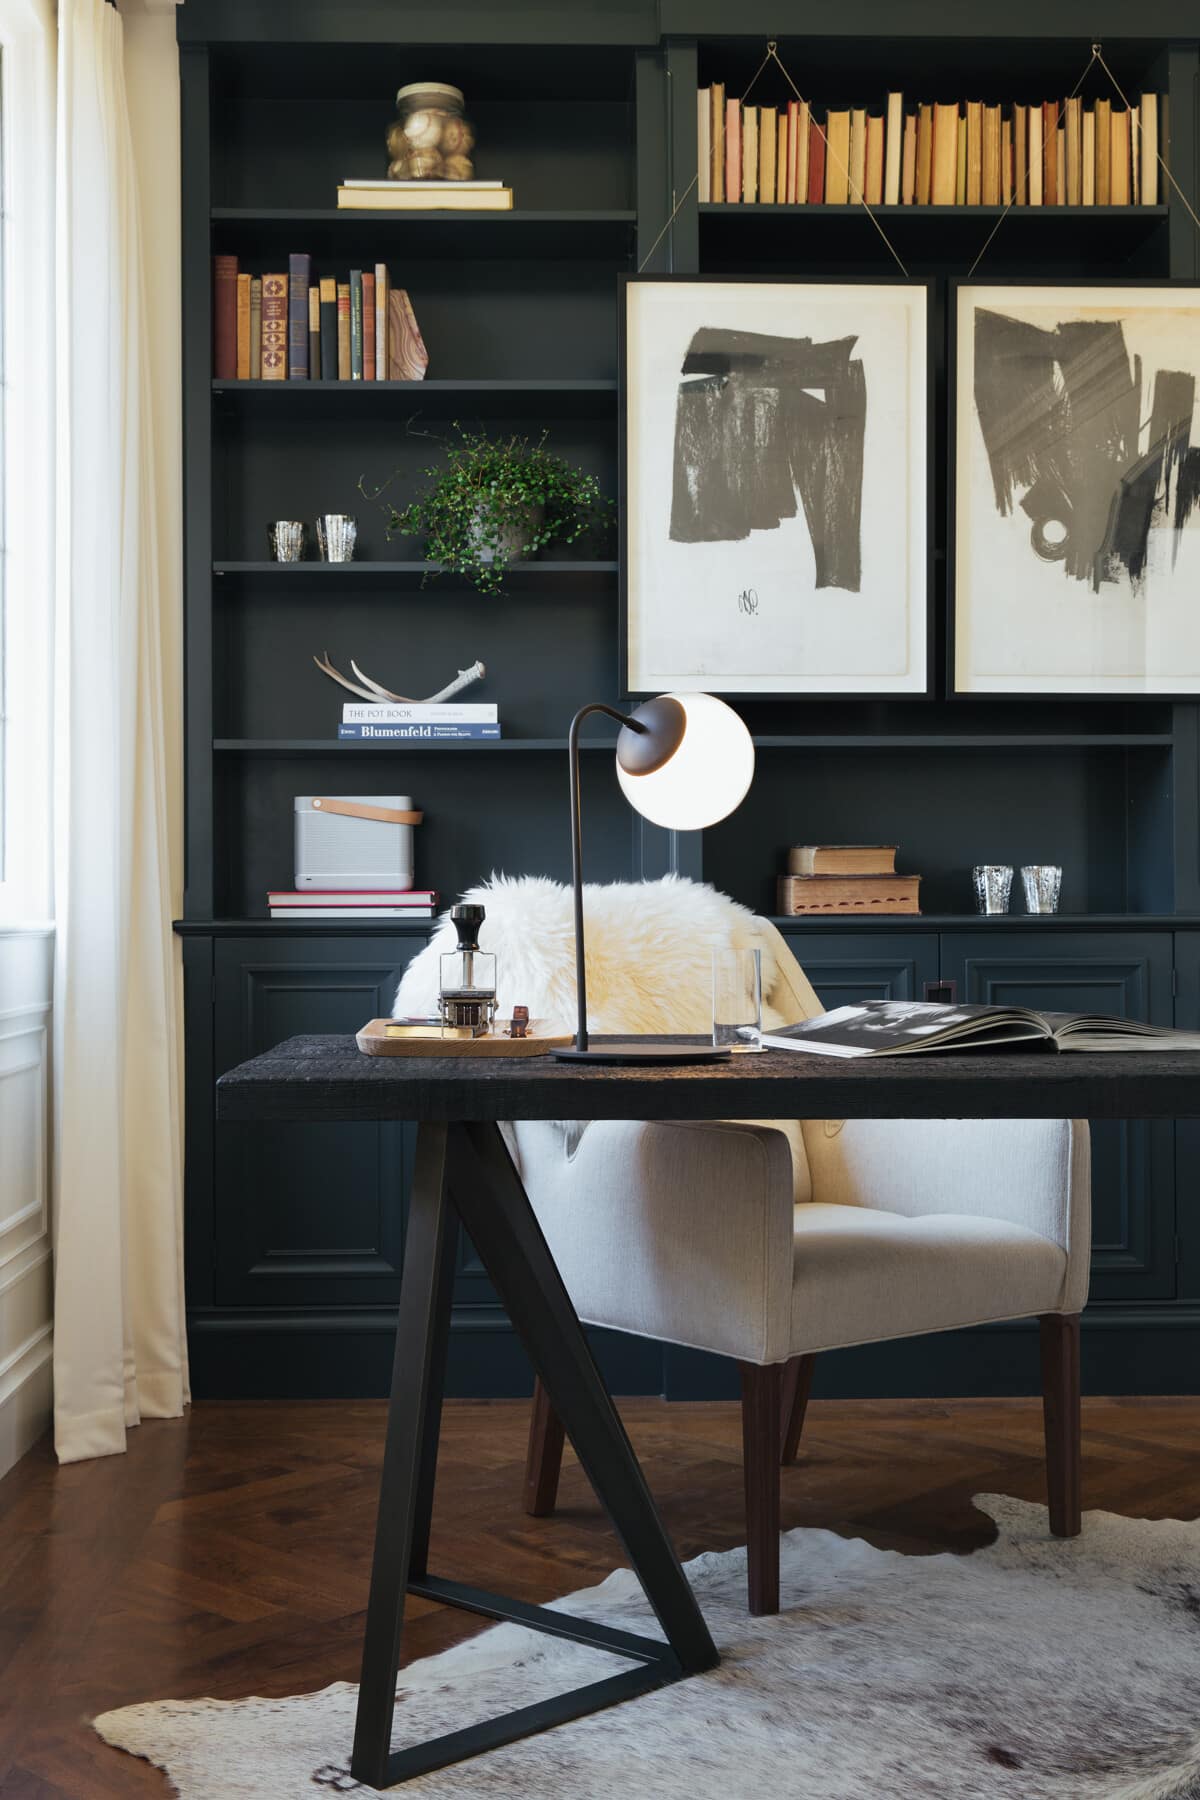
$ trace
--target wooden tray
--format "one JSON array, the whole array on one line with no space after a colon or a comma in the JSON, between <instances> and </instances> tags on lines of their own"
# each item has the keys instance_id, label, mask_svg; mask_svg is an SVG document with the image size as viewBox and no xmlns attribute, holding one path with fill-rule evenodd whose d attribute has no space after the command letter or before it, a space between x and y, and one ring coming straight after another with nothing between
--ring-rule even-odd
<instances>
[{"instance_id":1,"label":"wooden tray","mask_svg":"<svg viewBox=\"0 0 1200 1800\"><path fill-rule=\"evenodd\" d=\"M357 1032L355 1039L361 1052L375 1056L448 1057L529 1057L545 1055L553 1049L569 1045L574 1041L570 1033L553 1034L545 1021L531 1020L526 1037L515 1039L502 1035L510 1021L497 1019L494 1031L483 1037L472 1037L467 1029L442 1031L439 1025L405 1025L391 1019L375 1018Z\"/></svg>"}]
</instances>

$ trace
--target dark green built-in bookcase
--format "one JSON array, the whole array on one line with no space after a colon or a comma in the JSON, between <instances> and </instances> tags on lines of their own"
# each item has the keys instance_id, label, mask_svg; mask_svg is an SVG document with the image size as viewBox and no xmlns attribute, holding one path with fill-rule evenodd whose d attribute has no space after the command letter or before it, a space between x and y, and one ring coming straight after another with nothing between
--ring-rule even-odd
<instances>
[{"instance_id":1,"label":"dark green built-in bookcase","mask_svg":"<svg viewBox=\"0 0 1200 1800\"><path fill-rule=\"evenodd\" d=\"M187 860L186 912L188 1293L194 1385L200 1394L359 1394L385 1391L402 1254L411 1130L407 1126L216 1127L212 1084L223 1068L295 1031L349 1030L383 1010L427 926L271 923L265 890L291 884L294 793L409 792L427 815L418 833L417 880L449 897L495 870L569 876L565 731L578 704L619 697L616 543L592 544L515 569L498 599L426 573L417 542L385 539L382 515L358 489L392 474L401 495L451 420L538 433L617 492L617 276L629 272L888 274L896 265L862 209L698 206L695 88L714 80L744 89L772 38L803 91L821 106L877 103L888 88L996 99L1071 91L1097 39L1123 88L1168 95L1171 170L1197 205L1200 24L1190 1L1012 0L1004 12L933 0L848 0L821 10L783 0L616 0L418 5L389 0L190 0L179 12L183 122ZM584 765L589 879L694 874L770 915L781 851L792 841L898 841L928 909L919 919L778 921L824 1000L934 992L1114 1011L1200 1028L1200 707L1162 702L794 701L744 705L759 751L757 779L743 808L701 839L644 829L621 800L600 730ZM1200 1362L1200 1137L1194 1124L1097 1128L1095 1280L1084 1336L1085 1380L1105 1392L1192 1389ZM258 270L305 250L319 275L384 261L412 295L432 362L425 384L214 382L211 350L211 255L228 251ZM511 215L338 214L338 181L381 171L395 88L420 77L460 84L478 133L477 172L514 186ZM1200 236L1174 192L1158 208L1026 210L1003 221L979 269L984 276L1198 276ZM504 721L501 744L392 749L338 744L339 694L310 660L324 649L402 691L427 692L479 657ZM818 1390L883 1394L1005 1391L1013 1384L1012 1327L828 1358ZM454 1391L483 1395L526 1391L529 1370L468 1244L462 1247L450 1363ZM995 209L883 209L884 224L913 275L965 276L995 221ZM603 1334L598 1347L615 1389L695 1397L727 1391L728 1369L702 1356ZM1050 920L979 921L969 909L972 863L1061 861L1064 913ZM350 566L268 563L266 521L355 511L361 559ZM945 689L945 445L936 480L937 683ZM944 367L937 368L935 407L945 417Z\"/></svg>"}]
</instances>

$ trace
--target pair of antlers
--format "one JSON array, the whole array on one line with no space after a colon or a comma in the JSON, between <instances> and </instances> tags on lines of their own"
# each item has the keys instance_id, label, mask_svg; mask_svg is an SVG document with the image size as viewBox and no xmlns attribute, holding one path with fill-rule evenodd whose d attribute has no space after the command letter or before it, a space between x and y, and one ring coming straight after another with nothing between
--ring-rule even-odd
<instances>
[{"instance_id":1,"label":"pair of antlers","mask_svg":"<svg viewBox=\"0 0 1200 1800\"><path fill-rule=\"evenodd\" d=\"M352 681L332 666L326 651L322 657L313 656L315 664L322 672L349 691L370 702L394 702L402 704L435 704L448 701L465 688L484 677L486 672L484 663L477 661L468 669L460 670L454 680L437 692L420 701L415 701L413 697L398 695L383 687L362 671L352 658L349 664L358 681Z\"/></svg>"}]
</instances>

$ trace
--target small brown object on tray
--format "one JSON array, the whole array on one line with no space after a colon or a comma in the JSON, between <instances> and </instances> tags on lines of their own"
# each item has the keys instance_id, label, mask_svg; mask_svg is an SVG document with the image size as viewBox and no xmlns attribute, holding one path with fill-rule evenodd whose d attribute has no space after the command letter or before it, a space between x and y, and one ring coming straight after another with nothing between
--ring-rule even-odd
<instances>
[{"instance_id":1,"label":"small brown object on tray","mask_svg":"<svg viewBox=\"0 0 1200 1800\"><path fill-rule=\"evenodd\" d=\"M439 1022L373 1019L357 1032L355 1039L361 1052L375 1056L442 1057L502 1057L539 1056L573 1042L569 1032L555 1032L547 1021L526 1021L526 1035L508 1034L512 1021L497 1019L493 1032L475 1037L468 1027L442 1027Z\"/></svg>"},{"instance_id":2,"label":"small brown object on tray","mask_svg":"<svg viewBox=\"0 0 1200 1800\"><path fill-rule=\"evenodd\" d=\"M523 1005L514 1005L508 1035L514 1039L528 1039L530 1029L529 1012L528 1007Z\"/></svg>"}]
</instances>

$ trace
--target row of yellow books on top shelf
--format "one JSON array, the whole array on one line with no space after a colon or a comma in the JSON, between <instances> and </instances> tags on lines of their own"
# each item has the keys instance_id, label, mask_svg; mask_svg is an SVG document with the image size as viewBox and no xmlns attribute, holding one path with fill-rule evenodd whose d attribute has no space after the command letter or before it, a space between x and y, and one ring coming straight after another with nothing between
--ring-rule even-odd
<instances>
[{"instance_id":1,"label":"row of yellow books on top shelf","mask_svg":"<svg viewBox=\"0 0 1200 1800\"><path fill-rule=\"evenodd\" d=\"M890 93L882 114L856 108L827 111L821 121L808 102L793 100L785 106L755 106L727 96L722 83L697 90L698 186L700 203L799 204L1090 206L1156 205L1166 195L1159 160L1166 143L1166 97L1146 92L1128 109L1102 99L1087 107L1079 97L1029 104L923 103L906 110L902 93Z\"/></svg>"}]
</instances>

